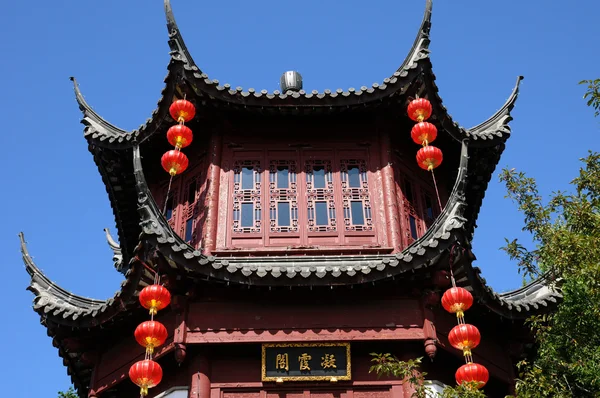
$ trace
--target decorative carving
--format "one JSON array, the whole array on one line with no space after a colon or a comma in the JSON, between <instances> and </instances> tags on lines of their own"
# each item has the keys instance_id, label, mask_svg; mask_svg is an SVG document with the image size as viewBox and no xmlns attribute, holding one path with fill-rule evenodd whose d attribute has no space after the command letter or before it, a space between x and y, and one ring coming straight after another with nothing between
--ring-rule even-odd
<instances>
[{"instance_id":1,"label":"decorative carving","mask_svg":"<svg viewBox=\"0 0 600 398\"><path fill-rule=\"evenodd\" d=\"M257 233L261 232L261 215L262 213L261 200L262 193L261 188L261 169L259 160L248 160L244 161L235 161L233 169L234 173L233 200L233 233Z\"/></svg>"},{"instance_id":2,"label":"decorative carving","mask_svg":"<svg viewBox=\"0 0 600 398\"><path fill-rule=\"evenodd\" d=\"M298 223L297 186L296 161L292 160L271 160L269 163L269 220L271 232L298 232L299 227Z\"/></svg>"},{"instance_id":3,"label":"decorative carving","mask_svg":"<svg viewBox=\"0 0 600 398\"><path fill-rule=\"evenodd\" d=\"M426 339L424 343L425 351L428 357L432 360L433 360L436 355L437 351L436 340L432 339Z\"/></svg>"},{"instance_id":4,"label":"decorative carving","mask_svg":"<svg viewBox=\"0 0 600 398\"><path fill-rule=\"evenodd\" d=\"M116 270L124 275L126 271L126 267L123 266L123 256L122 251L120 246L113 238L110 233L109 228L105 228L104 230L109 247L113 250L113 264Z\"/></svg>"},{"instance_id":5,"label":"decorative carving","mask_svg":"<svg viewBox=\"0 0 600 398\"><path fill-rule=\"evenodd\" d=\"M330 232L337 231L336 220L336 214L332 166L330 160L316 160L312 159L306 161L305 165L306 183L306 193L308 216L308 232Z\"/></svg>"},{"instance_id":6,"label":"decorative carving","mask_svg":"<svg viewBox=\"0 0 600 398\"><path fill-rule=\"evenodd\" d=\"M340 163L340 170L342 189L344 225L346 231L372 231L373 229L370 198L367 177L367 168L365 160L349 159L343 159Z\"/></svg>"},{"instance_id":7,"label":"decorative carving","mask_svg":"<svg viewBox=\"0 0 600 398\"><path fill-rule=\"evenodd\" d=\"M187 348L185 344L181 343L176 343L175 345L175 349L174 353L176 362L180 365L183 363L186 357L187 352Z\"/></svg>"}]
</instances>

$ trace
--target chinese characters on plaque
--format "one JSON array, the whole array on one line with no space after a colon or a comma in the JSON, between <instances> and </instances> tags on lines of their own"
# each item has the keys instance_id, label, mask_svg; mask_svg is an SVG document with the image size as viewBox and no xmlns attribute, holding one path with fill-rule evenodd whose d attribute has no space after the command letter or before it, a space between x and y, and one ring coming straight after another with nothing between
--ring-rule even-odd
<instances>
[{"instance_id":1,"label":"chinese characters on plaque","mask_svg":"<svg viewBox=\"0 0 600 398\"><path fill-rule=\"evenodd\" d=\"M351 374L350 343L305 343L301 344L262 344L262 381L275 381L328 380L350 380Z\"/></svg>"}]
</instances>

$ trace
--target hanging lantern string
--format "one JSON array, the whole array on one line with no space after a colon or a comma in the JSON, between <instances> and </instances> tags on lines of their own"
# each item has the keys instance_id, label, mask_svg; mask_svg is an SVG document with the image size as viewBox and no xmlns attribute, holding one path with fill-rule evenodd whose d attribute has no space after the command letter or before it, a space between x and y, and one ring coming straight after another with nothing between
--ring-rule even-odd
<instances>
[{"instance_id":1,"label":"hanging lantern string","mask_svg":"<svg viewBox=\"0 0 600 398\"><path fill-rule=\"evenodd\" d=\"M173 177L175 177L171 175L169 181L168 187L164 203L163 210L162 214L166 217L167 206L169 199L170 192L172 185Z\"/></svg>"},{"instance_id":2,"label":"hanging lantern string","mask_svg":"<svg viewBox=\"0 0 600 398\"><path fill-rule=\"evenodd\" d=\"M457 245L453 245L450 250L449 263L450 275L452 287L456 287L456 283L453 272L454 253L456 246Z\"/></svg>"},{"instance_id":3,"label":"hanging lantern string","mask_svg":"<svg viewBox=\"0 0 600 398\"><path fill-rule=\"evenodd\" d=\"M439 192L435 176L434 171L435 170L431 169L432 177L436 194L440 212L443 210Z\"/></svg>"},{"instance_id":4,"label":"hanging lantern string","mask_svg":"<svg viewBox=\"0 0 600 398\"><path fill-rule=\"evenodd\" d=\"M156 270L155 270L146 264L147 263L141 262L144 267L150 272L153 274L156 274Z\"/></svg>"}]
</instances>

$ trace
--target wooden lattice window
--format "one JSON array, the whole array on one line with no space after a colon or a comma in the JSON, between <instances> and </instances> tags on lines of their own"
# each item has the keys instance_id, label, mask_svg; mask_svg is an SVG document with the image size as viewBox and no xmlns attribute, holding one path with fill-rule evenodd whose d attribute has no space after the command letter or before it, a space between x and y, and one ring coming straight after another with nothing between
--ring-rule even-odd
<instances>
[{"instance_id":1,"label":"wooden lattice window","mask_svg":"<svg viewBox=\"0 0 600 398\"><path fill-rule=\"evenodd\" d=\"M435 194L424 184L418 184L404 175L398 179L399 193L399 200L401 204L401 214L402 226L404 233L404 242L407 245L423 236L427 230L433 223L438 216L440 211Z\"/></svg>"},{"instance_id":2,"label":"wooden lattice window","mask_svg":"<svg viewBox=\"0 0 600 398\"><path fill-rule=\"evenodd\" d=\"M261 172L259 160L248 160L244 161L235 161L233 170L234 172L233 197L233 232L238 233L244 233L246 232L257 233L261 232L261 218L262 214L261 199Z\"/></svg>"},{"instance_id":3,"label":"wooden lattice window","mask_svg":"<svg viewBox=\"0 0 600 398\"><path fill-rule=\"evenodd\" d=\"M284 247L303 248L376 245L378 227L374 218L376 214L373 203L378 197L369 189L376 189L377 183L368 167L368 151L358 150L288 149L274 147L261 150L232 151L229 158L224 158L231 164L227 196L229 203L226 247L256 249L263 247Z\"/></svg>"},{"instance_id":4,"label":"wooden lattice window","mask_svg":"<svg viewBox=\"0 0 600 398\"><path fill-rule=\"evenodd\" d=\"M336 220L336 213L335 192L333 180L332 166L330 160L315 160L311 159L306 161L305 165L306 183L306 194L308 226L308 232L314 232L337 231Z\"/></svg>"},{"instance_id":5,"label":"wooden lattice window","mask_svg":"<svg viewBox=\"0 0 600 398\"><path fill-rule=\"evenodd\" d=\"M298 232L298 217L297 186L296 161L292 160L271 160L269 163L269 220L271 232Z\"/></svg>"},{"instance_id":6,"label":"wooden lattice window","mask_svg":"<svg viewBox=\"0 0 600 398\"><path fill-rule=\"evenodd\" d=\"M204 173L203 165L199 164L184 175L175 177L170 185L165 183L161 188L162 192L161 198L158 203L170 227L185 241L195 246L199 243L199 236L200 232L198 226L201 224L200 215L203 210L202 204L204 200L203 193L203 188L205 188ZM166 196L169 189L169 197Z\"/></svg>"},{"instance_id":7,"label":"wooden lattice window","mask_svg":"<svg viewBox=\"0 0 600 398\"><path fill-rule=\"evenodd\" d=\"M342 190L343 205L344 225L346 231L372 231L373 229L370 198L367 177L367 169L365 160L349 159L341 159L340 169Z\"/></svg>"}]
</instances>

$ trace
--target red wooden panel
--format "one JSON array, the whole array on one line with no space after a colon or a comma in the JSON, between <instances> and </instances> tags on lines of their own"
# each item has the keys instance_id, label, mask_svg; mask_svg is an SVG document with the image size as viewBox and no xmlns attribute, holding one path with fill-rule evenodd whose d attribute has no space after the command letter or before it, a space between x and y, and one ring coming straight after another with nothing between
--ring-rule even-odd
<instances>
[{"instance_id":1,"label":"red wooden panel","mask_svg":"<svg viewBox=\"0 0 600 398\"><path fill-rule=\"evenodd\" d=\"M258 391L223 391L222 396L222 398L260 398L260 392Z\"/></svg>"},{"instance_id":2,"label":"red wooden panel","mask_svg":"<svg viewBox=\"0 0 600 398\"><path fill-rule=\"evenodd\" d=\"M356 303L329 303L326 307L317 302L302 304L286 302L275 303L229 302L201 302L191 303L187 323L189 329L212 330L225 330L229 329L238 330L256 329L265 330L300 329L330 329L334 330L356 328L385 329L421 327L423 323L423 316L418 300L406 299L396 300L366 300Z\"/></svg>"},{"instance_id":3,"label":"red wooden panel","mask_svg":"<svg viewBox=\"0 0 600 398\"><path fill-rule=\"evenodd\" d=\"M304 392L302 391L268 391L267 389L266 394L266 398L304 398Z\"/></svg>"},{"instance_id":4,"label":"red wooden panel","mask_svg":"<svg viewBox=\"0 0 600 398\"><path fill-rule=\"evenodd\" d=\"M390 388L386 388L382 389L375 389L355 390L354 393L354 398L391 398L391 393Z\"/></svg>"},{"instance_id":5,"label":"red wooden panel","mask_svg":"<svg viewBox=\"0 0 600 398\"><path fill-rule=\"evenodd\" d=\"M305 148L290 150L290 138L278 136L277 143L258 139L247 142L247 137L225 137L224 141L245 142L243 146L225 148L223 158L223 172L227 182L221 184L220 206L228 208L225 214L220 211L220 221L218 244L220 249L252 249L259 252L261 248L288 247L362 247L385 246L385 225L378 210L381 206L378 193L381 185L379 158L371 155L372 149L348 141L314 140ZM254 186L241 187L244 167L253 167L255 181ZM251 226L243 215L251 206L254 210ZM243 219L245 226L239 225Z\"/></svg>"},{"instance_id":6,"label":"red wooden panel","mask_svg":"<svg viewBox=\"0 0 600 398\"><path fill-rule=\"evenodd\" d=\"M421 327L403 328L399 327L394 329L374 329L356 328L352 330L328 330L322 329L314 330L310 329L296 330L289 329L275 330L238 330L232 331L228 330L214 331L191 331L186 334L186 342L191 344L210 343L271 343L304 341L308 342L325 341L356 341L379 340L424 340L424 335Z\"/></svg>"}]
</instances>

